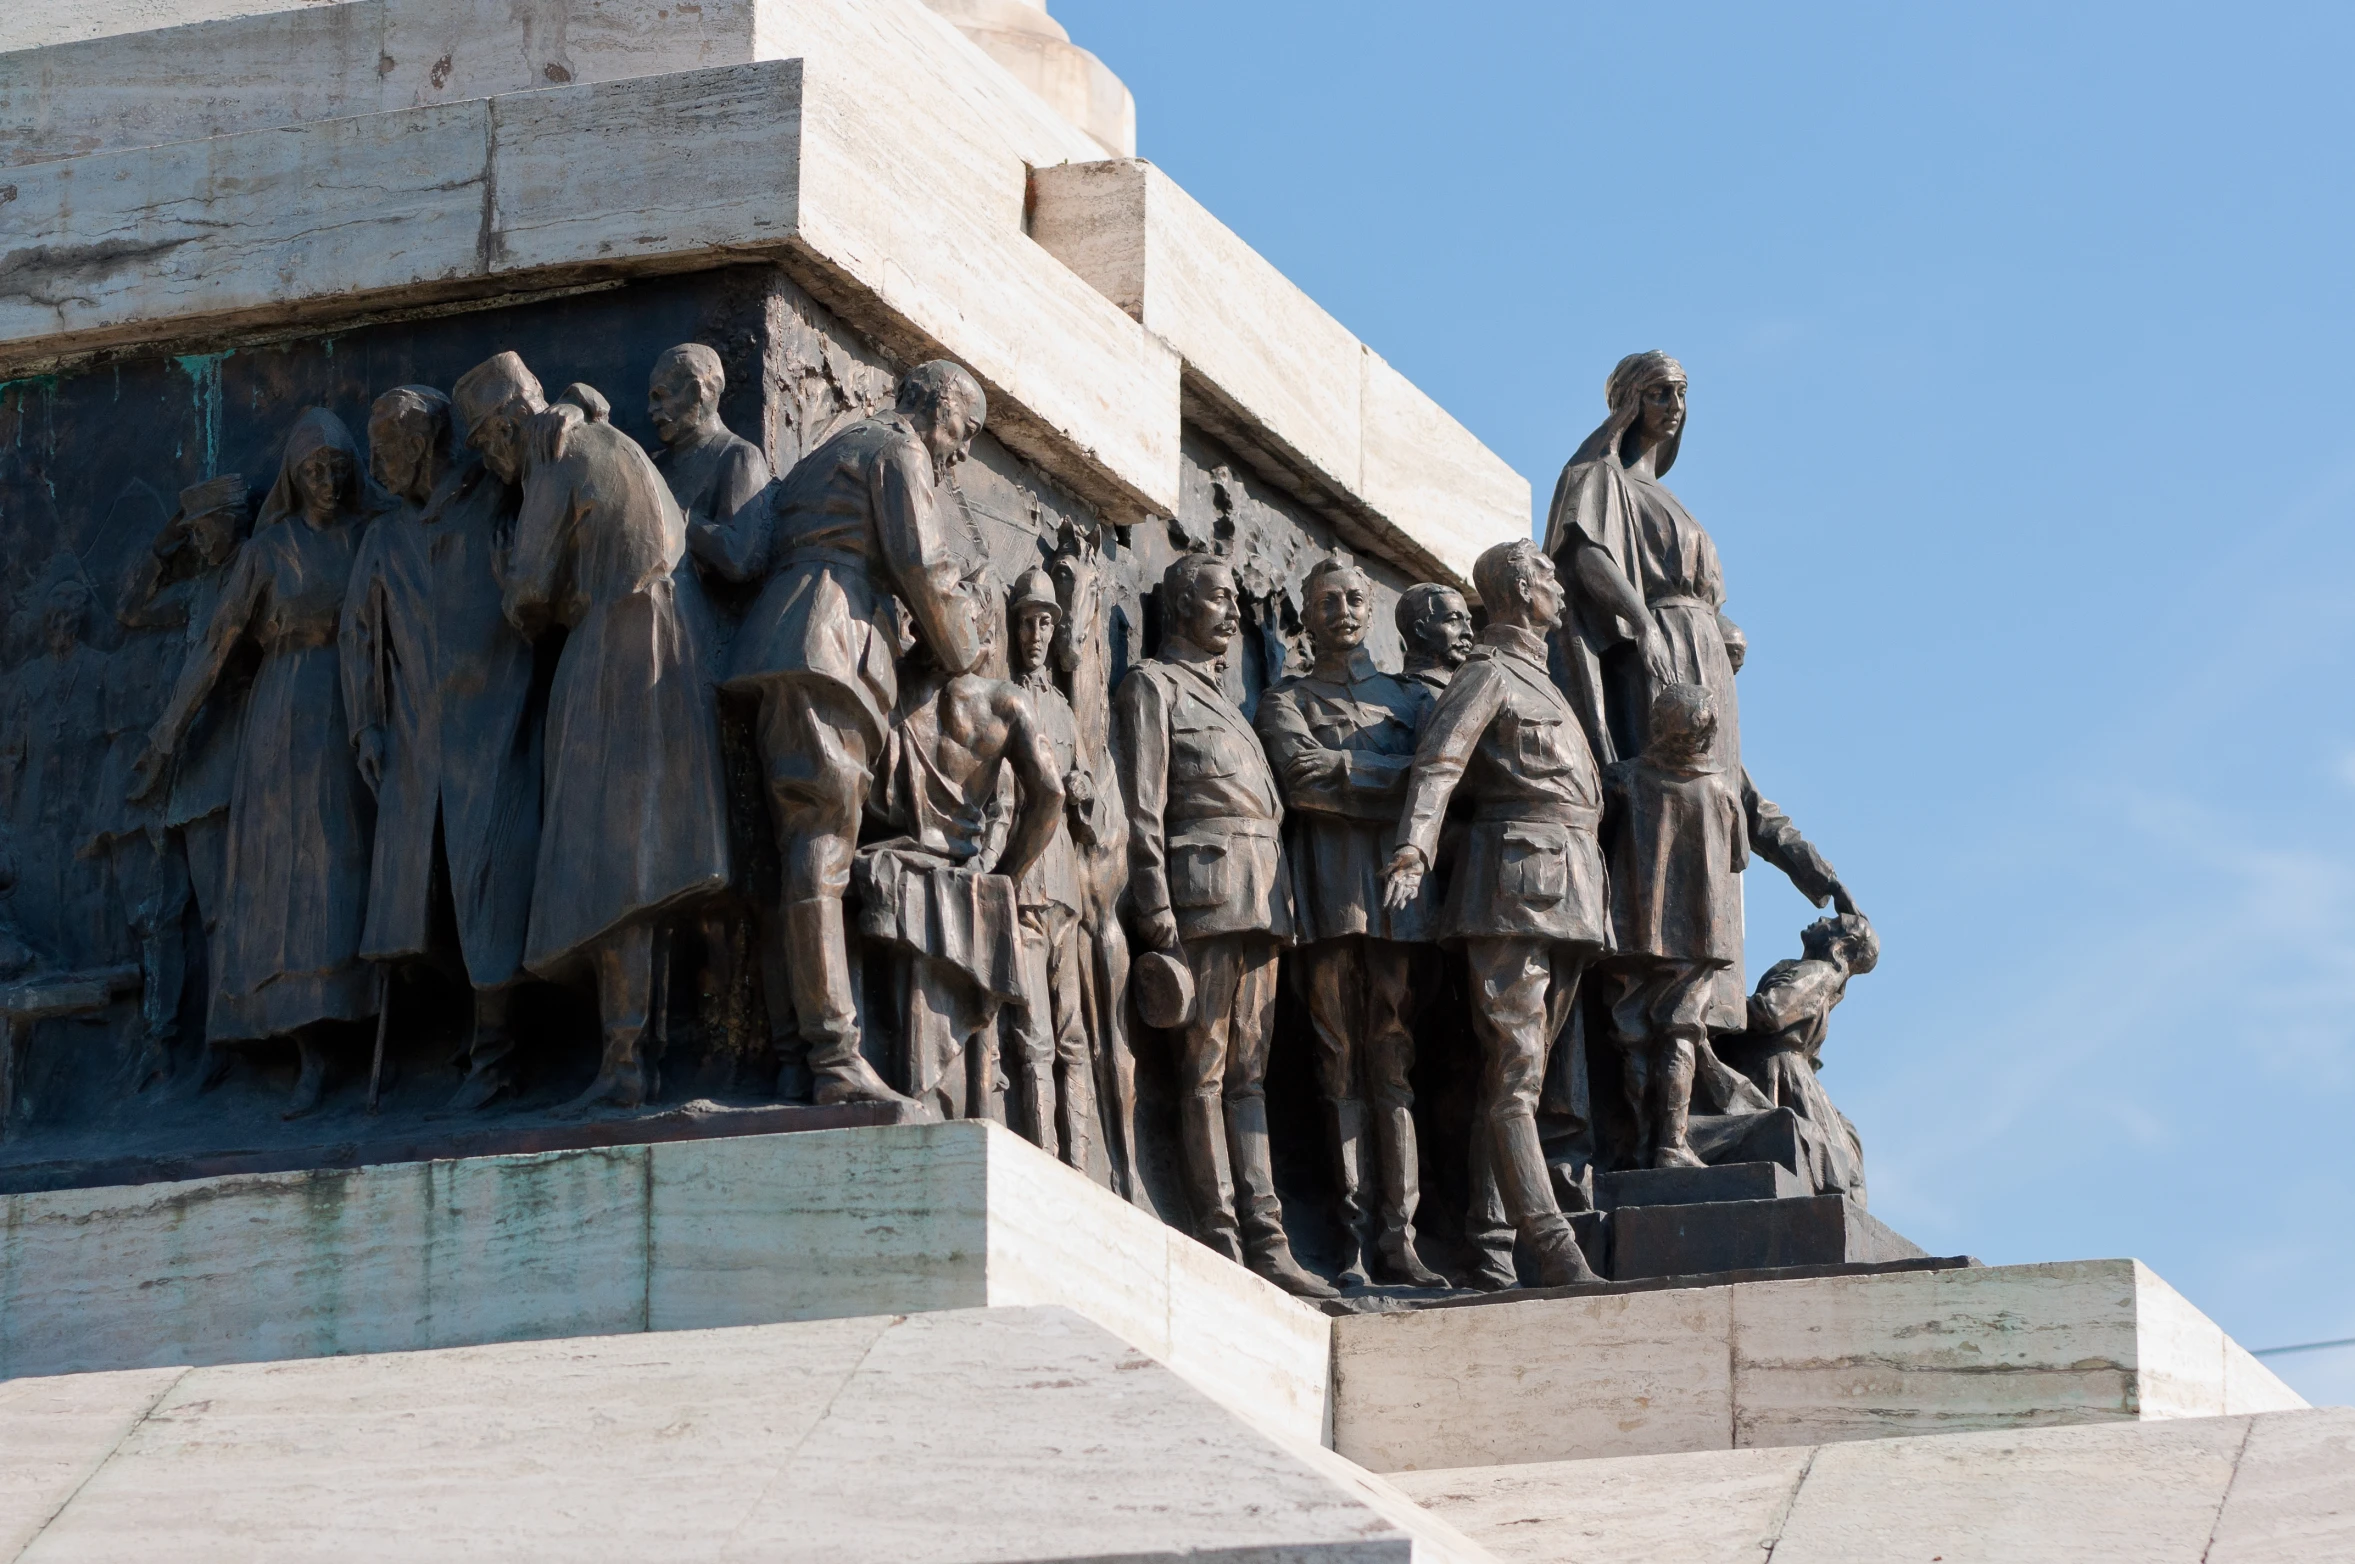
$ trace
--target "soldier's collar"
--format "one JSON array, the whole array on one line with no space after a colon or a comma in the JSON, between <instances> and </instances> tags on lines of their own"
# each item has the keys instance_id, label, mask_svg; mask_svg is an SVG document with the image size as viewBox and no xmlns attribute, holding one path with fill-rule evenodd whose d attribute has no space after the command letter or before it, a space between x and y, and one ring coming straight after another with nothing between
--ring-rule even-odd
<instances>
[{"instance_id":1,"label":"soldier's collar","mask_svg":"<svg viewBox=\"0 0 2355 1564\"><path fill-rule=\"evenodd\" d=\"M1362 643L1342 656L1336 664L1320 652L1311 666L1311 677L1330 682L1358 683L1371 678L1379 671L1374 663L1371 655Z\"/></svg>"},{"instance_id":2,"label":"soldier's collar","mask_svg":"<svg viewBox=\"0 0 2355 1564\"><path fill-rule=\"evenodd\" d=\"M1481 645L1510 652L1542 664L1549 660L1544 636L1523 626L1502 624L1491 624L1480 633Z\"/></svg>"}]
</instances>

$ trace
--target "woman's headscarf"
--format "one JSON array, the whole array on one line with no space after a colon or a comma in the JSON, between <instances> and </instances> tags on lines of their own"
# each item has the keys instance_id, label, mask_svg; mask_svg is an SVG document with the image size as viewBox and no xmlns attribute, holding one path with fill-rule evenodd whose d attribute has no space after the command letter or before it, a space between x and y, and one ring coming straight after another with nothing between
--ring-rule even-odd
<instances>
[{"instance_id":1,"label":"woman's headscarf","mask_svg":"<svg viewBox=\"0 0 2355 1564\"><path fill-rule=\"evenodd\" d=\"M263 503L254 527L257 533L302 512L302 502L293 478L297 466L323 447L341 451L349 460L351 477L336 507L342 520L355 524L367 521L387 506L374 490L362 452L345 425L327 409L314 407L305 411L289 433L277 475Z\"/></svg>"},{"instance_id":2,"label":"woman's headscarf","mask_svg":"<svg viewBox=\"0 0 2355 1564\"><path fill-rule=\"evenodd\" d=\"M1686 375L1680 363L1662 351L1652 350L1626 356L1615 366L1606 383L1606 398L1610 411L1604 422L1585 440L1571 459L1572 465L1598 459L1607 454L1618 459L1623 436L1639 421L1644 393L1663 382L1686 383ZM1656 476L1665 476L1674 464L1681 441L1681 429L1658 446L1653 471Z\"/></svg>"}]
</instances>

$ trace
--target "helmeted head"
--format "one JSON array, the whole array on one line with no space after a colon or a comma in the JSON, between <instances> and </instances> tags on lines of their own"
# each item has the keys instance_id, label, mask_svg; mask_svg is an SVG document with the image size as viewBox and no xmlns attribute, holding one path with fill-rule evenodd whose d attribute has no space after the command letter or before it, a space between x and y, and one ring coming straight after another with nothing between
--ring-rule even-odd
<instances>
[{"instance_id":1,"label":"helmeted head","mask_svg":"<svg viewBox=\"0 0 2355 1564\"><path fill-rule=\"evenodd\" d=\"M503 482L514 483L521 478L525 465L527 421L547 408L543 387L517 354L506 350L461 375L452 392L457 422L467 444L482 455L486 465Z\"/></svg>"},{"instance_id":2,"label":"helmeted head","mask_svg":"<svg viewBox=\"0 0 2355 1564\"><path fill-rule=\"evenodd\" d=\"M1426 658L1450 670L1460 667L1468 657L1475 640L1472 616L1462 593L1441 583L1421 583L1409 588L1400 598L1393 616L1408 656Z\"/></svg>"},{"instance_id":3,"label":"helmeted head","mask_svg":"<svg viewBox=\"0 0 2355 1564\"><path fill-rule=\"evenodd\" d=\"M1852 913L1818 919L1801 932L1803 952L1811 959L1839 961L1852 976L1868 973L1877 966L1879 952L1877 934L1862 914Z\"/></svg>"},{"instance_id":4,"label":"helmeted head","mask_svg":"<svg viewBox=\"0 0 2355 1564\"><path fill-rule=\"evenodd\" d=\"M1686 683L1669 683L1656 692L1649 709L1645 753L1646 758L1665 765L1688 766L1705 759L1713 749L1718 731L1718 719L1710 691L1701 685Z\"/></svg>"},{"instance_id":5,"label":"helmeted head","mask_svg":"<svg viewBox=\"0 0 2355 1564\"><path fill-rule=\"evenodd\" d=\"M1006 612L1012 635L1012 665L1017 673L1028 674L1045 666L1054 647L1055 637L1065 615L1053 576L1044 566L1034 566L1016 579Z\"/></svg>"},{"instance_id":6,"label":"helmeted head","mask_svg":"<svg viewBox=\"0 0 2355 1564\"><path fill-rule=\"evenodd\" d=\"M430 497L439 470L447 466L453 439L451 404L448 397L435 388L414 385L396 388L379 397L371 407L368 429L371 472L377 482L391 492L421 505Z\"/></svg>"},{"instance_id":7,"label":"helmeted head","mask_svg":"<svg viewBox=\"0 0 2355 1564\"><path fill-rule=\"evenodd\" d=\"M1543 632L1559 624L1565 599L1552 561L1532 539L1519 539L1493 546L1479 556L1474 565L1474 583L1492 624L1507 625Z\"/></svg>"},{"instance_id":8,"label":"helmeted head","mask_svg":"<svg viewBox=\"0 0 2355 1564\"><path fill-rule=\"evenodd\" d=\"M718 406L727 381L718 353L703 343L689 342L670 347L659 356L649 376L648 413L656 436L669 446L719 423Z\"/></svg>"},{"instance_id":9,"label":"helmeted head","mask_svg":"<svg viewBox=\"0 0 2355 1564\"><path fill-rule=\"evenodd\" d=\"M987 399L978 381L960 365L948 360L933 360L915 367L902 379L895 400L896 411L910 421L927 448L937 469L944 471L967 456L972 440L986 423Z\"/></svg>"},{"instance_id":10,"label":"helmeted head","mask_svg":"<svg viewBox=\"0 0 2355 1564\"><path fill-rule=\"evenodd\" d=\"M246 484L241 474L221 475L182 490L179 497L180 528L194 544L200 562L209 569L225 563L243 537L250 518Z\"/></svg>"},{"instance_id":11,"label":"helmeted head","mask_svg":"<svg viewBox=\"0 0 2355 1564\"><path fill-rule=\"evenodd\" d=\"M1160 590L1164 629L1215 655L1227 652L1240 628L1240 613L1235 578L1227 559L1200 551L1181 555L1166 568Z\"/></svg>"},{"instance_id":12,"label":"helmeted head","mask_svg":"<svg viewBox=\"0 0 2355 1564\"><path fill-rule=\"evenodd\" d=\"M1372 612L1372 581L1346 551L1336 551L1311 568L1303 584L1303 621L1320 653L1350 652L1363 644Z\"/></svg>"}]
</instances>

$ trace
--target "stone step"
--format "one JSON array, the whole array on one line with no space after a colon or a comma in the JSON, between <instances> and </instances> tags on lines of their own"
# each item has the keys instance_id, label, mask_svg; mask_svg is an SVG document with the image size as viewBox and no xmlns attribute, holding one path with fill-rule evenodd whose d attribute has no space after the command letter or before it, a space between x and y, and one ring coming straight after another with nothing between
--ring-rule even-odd
<instances>
[{"instance_id":1,"label":"stone step","mask_svg":"<svg viewBox=\"0 0 2355 1564\"><path fill-rule=\"evenodd\" d=\"M0 1379L165 1365L196 1365L993 1306L1062 1305L1110 1330L1244 1415L1287 1437L1317 1442L1324 1426L1331 1340L1325 1316L1084 1178L996 1123L968 1121L711 1138L0 1195Z\"/></svg>"},{"instance_id":2,"label":"stone step","mask_svg":"<svg viewBox=\"0 0 2355 1564\"><path fill-rule=\"evenodd\" d=\"M1605 1212L1623 1207L1680 1205L1805 1197L1813 1192L1790 1168L1773 1161L1752 1161L1705 1167L1634 1169L1605 1173L1596 1180L1596 1206Z\"/></svg>"},{"instance_id":3,"label":"stone step","mask_svg":"<svg viewBox=\"0 0 2355 1564\"><path fill-rule=\"evenodd\" d=\"M2094 1422L2250 1413L2304 1406L2281 1381L2139 1261L2109 1260L2005 1267L1973 1266L1638 1290L1617 1287L1337 1319L1334 1324L1333 1448L1376 1472L1532 1462Z\"/></svg>"},{"instance_id":4,"label":"stone step","mask_svg":"<svg viewBox=\"0 0 2355 1564\"><path fill-rule=\"evenodd\" d=\"M0 1556L205 1563L305 1559L827 1560L827 1564L953 1564L1080 1559L1280 1559L1305 1564L1495 1564L1489 1554L1337 1456L1254 1428L1115 1335L1063 1308L977 1309L260 1364L162 1368L0 1383Z\"/></svg>"},{"instance_id":5,"label":"stone step","mask_svg":"<svg viewBox=\"0 0 2355 1564\"><path fill-rule=\"evenodd\" d=\"M1406 1494L1518 1564L1648 1564L1665 1558L1699 1564L1752 1564L1768 1555L1825 1564L1881 1564L1890 1560L2110 1561L2263 1564L2355 1558L2355 1409L2327 1408L2140 1424L1910 1437L1863 1444L1789 1447L1402 1473L1393 1480Z\"/></svg>"}]
</instances>

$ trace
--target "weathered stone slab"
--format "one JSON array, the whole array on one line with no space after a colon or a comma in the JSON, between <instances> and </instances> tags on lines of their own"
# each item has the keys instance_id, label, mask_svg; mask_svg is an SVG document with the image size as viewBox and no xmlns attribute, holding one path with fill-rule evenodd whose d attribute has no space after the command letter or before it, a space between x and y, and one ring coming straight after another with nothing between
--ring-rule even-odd
<instances>
[{"instance_id":1,"label":"weathered stone slab","mask_svg":"<svg viewBox=\"0 0 2355 1564\"><path fill-rule=\"evenodd\" d=\"M1370 348L1363 352L1361 497L1376 514L1399 519L1423 548L1468 579L1472 561L1490 545L1525 535L1532 506L1529 481L1489 450L1427 394Z\"/></svg>"},{"instance_id":2,"label":"weathered stone slab","mask_svg":"<svg viewBox=\"0 0 2355 1564\"><path fill-rule=\"evenodd\" d=\"M2331 1407L2302 1412L2253 1417L2204 1564L2307 1564L2311 1561L2355 1558L2355 1408Z\"/></svg>"},{"instance_id":3,"label":"weathered stone slab","mask_svg":"<svg viewBox=\"0 0 2355 1564\"><path fill-rule=\"evenodd\" d=\"M1400 1474L1397 1486L1504 1558L1523 1564L1616 1564L1668 1559L1724 1564L1772 1555L1777 1564L1882 1564L1899 1559L1954 1564L2079 1564L2084 1561L2262 1564L2355 1557L2355 1412L2336 1408L2261 1415L1919 1437L1774 1450L1721 1452Z\"/></svg>"},{"instance_id":4,"label":"weathered stone slab","mask_svg":"<svg viewBox=\"0 0 2355 1564\"><path fill-rule=\"evenodd\" d=\"M1062 1309L1013 1308L190 1370L112 1451L40 1532L26 1559L253 1561L362 1557L909 1561L1223 1557L1317 1561L1481 1560L1480 1549L1432 1523L1417 1538L1273 1439L1237 1419L1107 1332Z\"/></svg>"},{"instance_id":5,"label":"weathered stone slab","mask_svg":"<svg viewBox=\"0 0 2355 1564\"><path fill-rule=\"evenodd\" d=\"M1335 1322L1334 1447L1378 1471L1627 1456L1647 1452L1794 1445L1944 1432L2173 1417L2205 1396L2221 1406L2227 1374L2221 1341L2189 1327L2188 1305L2135 1261L2102 1261L2040 1266L1979 1267L1757 1282L1646 1293L1555 1298L1342 1319ZM2244 1372L2240 1393L2254 1401L2293 1393Z\"/></svg>"},{"instance_id":6,"label":"weathered stone slab","mask_svg":"<svg viewBox=\"0 0 2355 1564\"><path fill-rule=\"evenodd\" d=\"M1254 1420L1288 1437L1317 1441L1325 1425L1330 1333L1325 1317L1065 1168L998 1125L972 1122L761 1136L7 1196L0 1234L0 1375L15 1377L151 1365L208 1364L1017 1304L1063 1304L1097 1321Z\"/></svg>"},{"instance_id":7,"label":"weathered stone slab","mask_svg":"<svg viewBox=\"0 0 2355 1564\"><path fill-rule=\"evenodd\" d=\"M185 1371L180 1367L0 1382L0 1555L14 1560L101 1465Z\"/></svg>"},{"instance_id":8,"label":"weathered stone slab","mask_svg":"<svg viewBox=\"0 0 2355 1564\"><path fill-rule=\"evenodd\" d=\"M1743 1450L1654 1457L1557 1462L1393 1474L1392 1481L1409 1496L1512 1564L1758 1564L1772 1547L1813 1453L1808 1450Z\"/></svg>"},{"instance_id":9,"label":"weathered stone slab","mask_svg":"<svg viewBox=\"0 0 2355 1564\"><path fill-rule=\"evenodd\" d=\"M1380 1472L1728 1447L1732 1442L1734 1409L1727 1351L1733 1289L1713 1288L1595 1296L1399 1314L1352 1316L1335 1320L1333 1446L1339 1453Z\"/></svg>"}]
</instances>

